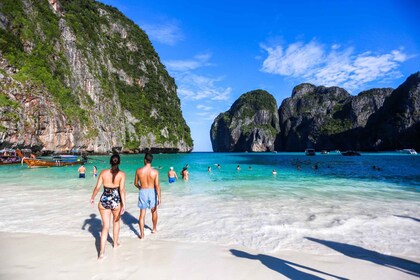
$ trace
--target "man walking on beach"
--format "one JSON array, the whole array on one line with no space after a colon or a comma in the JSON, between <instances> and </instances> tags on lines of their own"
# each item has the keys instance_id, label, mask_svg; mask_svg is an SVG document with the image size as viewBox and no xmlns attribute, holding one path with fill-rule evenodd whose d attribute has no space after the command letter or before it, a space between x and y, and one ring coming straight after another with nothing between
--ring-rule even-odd
<instances>
[{"instance_id":1,"label":"man walking on beach","mask_svg":"<svg viewBox=\"0 0 420 280\"><path fill-rule=\"evenodd\" d=\"M157 208L161 202L161 191L159 183L159 175L158 171L152 168L151 164L153 160L153 155L150 153L146 153L144 159L144 167L140 168L136 170L134 185L140 190L138 198L138 205L140 209L139 223L140 231L140 239L144 239L145 235L144 234L145 217L147 208L151 209L152 216L153 228L152 233L155 233L157 230L157 225L158 217Z\"/></svg>"}]
</instances>

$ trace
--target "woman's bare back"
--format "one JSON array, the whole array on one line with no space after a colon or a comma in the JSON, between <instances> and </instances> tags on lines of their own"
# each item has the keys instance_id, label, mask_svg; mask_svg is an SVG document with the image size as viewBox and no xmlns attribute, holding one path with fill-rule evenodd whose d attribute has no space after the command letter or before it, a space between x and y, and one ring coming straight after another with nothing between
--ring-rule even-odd
<instances>
[{"instance_id":1,"label":"woman's bare back","mask_svg":"<svg viewBox=\"0 0 420 280\"><path fill-rule=\"evenodd\" d=\"M124 173L121 171L118 172L115 177L114 182L112 182L112 174L110 170L108 168L107 170L103 170L100 175L101 176L103 181L103 185L109 188L115 188L120 187L121 183L121 181L123 178Z\"/></svg>"}]
</instances>

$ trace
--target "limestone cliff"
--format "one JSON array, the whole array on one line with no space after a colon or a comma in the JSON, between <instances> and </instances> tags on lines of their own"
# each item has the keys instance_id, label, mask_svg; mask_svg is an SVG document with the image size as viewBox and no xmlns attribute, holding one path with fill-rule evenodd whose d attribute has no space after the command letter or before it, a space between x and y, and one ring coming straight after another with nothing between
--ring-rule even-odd
<instances>
[{"instance_id":1,"label":"limestone cliff","mask_svg":"<svg viewBox=\"0 0 420 280\"><path fill-rule=\"evenodd\" d=\"M135 24L114 8L91 0L2 0L0 6L0 147L31 147L37 150L66 151L75 148L82 148L99 153L109 152L113 147L120 147L128 151L141 151L149 148L160 151L189 152L193 146L189 128L183 118L174 80L166 71L146 34Z\"/></svg>"},{"instance_id":2,"label":"limestone cliff","mask_svg":"<svg viewBox=\"0 0 420 280\"><path fill-rule=\"evenodd\" d=\"M228 111L220 114L215 120L212 125L210 133L213 151L218 152L223 152L227 151L234 152L253 151L251 152L273 151L276 136L279 132L279 122L276 101L272 95L265 91L261 90L256 90L244 94L237 100L234 103Z\"/></svg>"},{"instance_id":3,"label":"limestone cliff","mask_svg":"<svg viewBox=\"0 0 420 280\"><path fill-rule=\"evenodd\" d=\"M327 88L322 86L318 87L308 84L301 84L293 90L292 97L284 100L279 109L280 126L281 132L276 143L276 150L287 151L301 151L308 147L318 150L333 150L337 149L344 150L392 150L406 148L420 149L420 83L419 72L408 78L406 82L395 90L388 88L367 90L355 96L350 95L343 89L335 87Z\"/></svg>"},{"instance_id":4,"label":"limestone cliff","mask_svg":"<svg viewBox=\"0 0 420 280\"><path fill-rule=\"evenodd\" d=\"M286 98L282 103L279 109L280 126L281 132L276 143L276 150L297 151L303 151L308 147L317 148L320 136L334 134L352 128L352 123L345 117L340 118L335 116L342 108L351 95L344 89L337 87L325 87L321 86L317 87L311 84L302 84L295 87L290 98Z\"/></svg>"},{"instance_id":5,"label":"limestone cliff","mask_svg":"<svg viewBox=\"0 0 420 280\"><path fill-rule=\"evenodd\" d=\"M410 77L387 97L381 108L373 115L369 119L366 125L366 129L364 132L365 144L364 148L373 148L379 150L389 150L409 148L420 150L420 71L410 76Z\"/></svg>"}]
</instances>

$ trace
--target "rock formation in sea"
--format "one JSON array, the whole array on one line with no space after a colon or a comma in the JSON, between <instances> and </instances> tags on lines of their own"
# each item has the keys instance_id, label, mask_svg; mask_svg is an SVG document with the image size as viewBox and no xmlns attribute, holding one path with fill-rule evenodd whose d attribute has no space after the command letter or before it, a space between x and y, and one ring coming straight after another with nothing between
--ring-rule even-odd
<instances>
[{"instance_id":1,"label":"rock formation in sea","mask_svg":"<svg viewBox=\"0 0 420 280\"><path fill-rule=\"evenodd\" d=\"M183 117L174 79L169 75L144 31L116 9L98 2L89 0L67 1L3 0L0 7L0 147L29 147L35 150L52 151L64 151L79 148L98 153L110 152L113 147L122 147L124 151L135 152L151 149L156 151L189 152L193 147L190 130Z\"/></svg>"},{"instance_id":2,"label":"rock formation in sea","mask_svg":"<svg viewBox=\"0 0 420 280\"><path fill-rule=\"evenodd\" d=\"M365 149L372 148L378 150L390 150L410 148L420 151L420 71L408 77L407 80L391 93L386 99L382 107L374 114L369 119L366 125L364 136L366 143Z\"/></svg>"},{"instance_id":3,"label":"rock formation in sea","mask_svg":"<svg viewBox=\"0 0 420 280\"><path fill-rule=\"evenodd\" d=\"M272 130L268 141L258 149L255 148L255 137L250 137L250 132L255 131L261 126L255 119L246 116L256 115L259 109L251 106L243 108L238 105L243 97L237 100L229 111L221 114L215 119L211 129L211 139L214 151L222 152L233 151L302 151L309 147L318 150L348 150L379 151L409 148L420 150L420 71L411 76L395 90L391 88L376 88L364 91L355 96L350 94L344 88L317 86L308 83L300 84L293 89L291 97L284 99L278 110L279 126L271 125ZM274 131L278 131L274 147L271 145ZM276 119L276 115L271 113L272 120ZM272 96L265 91L266 96ZM256 98L264 95L255 95Z\"/></svg>"},{"instance_id":4,"label":"rock formation in sea","mask_svg":"<svg viewBox=\"0 0 420 280\"><path fill-rule=\"evenodd\" d=\"M234 103L228 111L218 115L212 125L210 134L213 150L216 152L239 152L250 151L254 152L273 151L276 137L279 132L279 121L276 101L272 95L263 90L254 90L240 96Z\"/></svg>"},{"instance_id":5,"label":"rock formation in sea","mask_svg":"<svg viewBox=\"0 0 420 280\"><path fill-rule=\"evenodd\" d=\"M317 150L352 149L359 150L363 141L359 135L365 126L370 116L378 110L382 105L385 99L393 90L389 88L383 89L373 89L362 92L356 96L352 96L344 89L337 87L332 87L316 86L309 84L302 84L295 87L291 97L284 100L279 109L280 126L281 132L276 143L276 150L289 151L302 151L309 147L314 148Z\"/></svg>"}]
</instances>

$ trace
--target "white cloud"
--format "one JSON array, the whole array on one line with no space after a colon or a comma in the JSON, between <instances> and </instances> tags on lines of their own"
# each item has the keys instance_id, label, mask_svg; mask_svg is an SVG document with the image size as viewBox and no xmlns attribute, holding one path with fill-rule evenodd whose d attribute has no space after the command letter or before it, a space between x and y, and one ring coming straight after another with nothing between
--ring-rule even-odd
<instances>
[{"instance_id":1,"label":"white cloud","mask_svg":"<svg viewBox=\"0 0 420 280\"><path fill-rule=\"evenodd\" d=\"M374 81L381 82L391 78L398 78L402 76L398 69L400 64L410 58L401 49L394 50L389 53L381 54L370 52L355 54L352 48L341 49L340 45L334 44L328 48L314 40L306 44L298 42L285 47L280 45L272 47L261 45L262 48L267 51L268 57L264 60L261 71L269 73L292 77L319 85L330 86L340 86L350 91L353 91L361 88L367 83Z\"/></svg>"},{"instance_id":2,"label":"white cloud","mask_svg":"<svg viewBox=\"0 0 420 280\"><path fill-rule=\"evenodd\" d=\"M166 67L170 70L177 71L188 71L211 65L212 64L208 62L211 57L211 54L199 54L201 55L196 55L193 59L181 60L170 60L165 62Z\"/></svg>"},{"instance_id":3,"label":"white cloud","mask_svg":"<svg viewBox=\"0 0 420 280\"><path fill-rule=\"evenodd\" d=\"M221 81L223 78L213 78L188 72L189 73L179 73L175 75L178 84L178 92L182 98L189 100L200 100L205 99L216 100L221 101L229 99L232 89L229 87L226 88L217 86L216 83Z\"/></svg>"},{"instance_id":4,"label":"white cloud","mask_svg":"<svg viewBox=\"0 0 420 280\"><path fill-rule=\"evenodd\" d=\"M200 117L200 120L203 120L214 121L214 120L217 116L218 114L210 112L200 112L195 114Z\"/></svg>"},{"instance_id":5,"label":"white cloud","mask_svg":"<svg viewBox=\"0 0 420 280\"><path fill-rule=\"evenodd\" d=\"M216 101L224 101L229 99L232 89L229 87L218 86L218 83L224 80L224 77L211 77L195 73L197 69L215 65L210 62L211 57L211 53L202 53L204 54L199 54L190 59L184 60L176 60L166 61L165 64L167 68L174 77L178 86L178 93L182 99L189 100L204 100L204 99Z\"/></svg>"},{"instance_id":6,"label":"white cloud","mask_svg":"<svg viewBox=\"0 0 420 280\"><path fill-rule=\"evenodd\" d=\"M213 107L202 105L200 104L196 106L197 109L205 111L208 111L213 109Z\"/></svg>"},{"instance_id":7,"label":"white cloud","mask_svg":"<svg viewBox=\"0 0 420 280\"><path fill-rule=\"evenodd\" d=\"M184 39L184 36L177 22L175 21L171 21L158 24L146 24L140 25L146 32L152 41L156 41L160 43L173 46L178 42Z\"/></svg>"}]
</instances>

